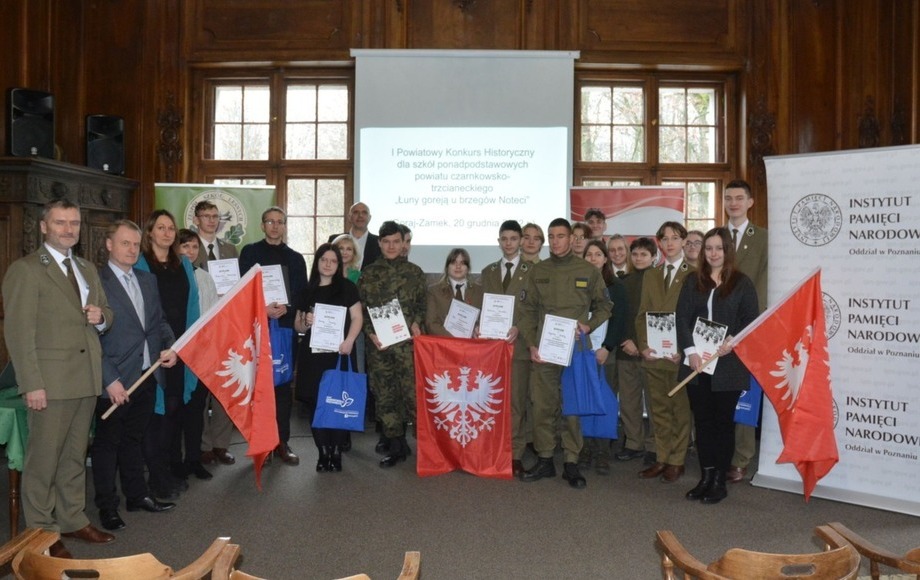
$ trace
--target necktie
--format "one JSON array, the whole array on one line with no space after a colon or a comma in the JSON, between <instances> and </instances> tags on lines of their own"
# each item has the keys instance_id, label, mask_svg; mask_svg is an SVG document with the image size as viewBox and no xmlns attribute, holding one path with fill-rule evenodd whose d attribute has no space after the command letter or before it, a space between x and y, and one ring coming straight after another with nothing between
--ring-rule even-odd
<instances>
[{"instance_id":1,"label":"necktie","mask_svg":"<svg viewBox=\"0 0 920 580\"><path fill-rule=\"evenodd\" d=\"M738 229L736 228L732 228L732 242L735 249L737 249L738 243L737 236L738 238Z\"/></svg>"},{"instance_id":2,"label":"necktie","mask_svg":"<svg viewBox=\"0 0 920 580\"><path fill-rule=\"evenodd\" d=\"M461 283L455 285L455 293L454 297L458 300L463 301L463 296L462 292L463 284Z\"/></svg>"},{"instance_id":3,"label":"necktie","mask_svg":"<svg viewBox=\"0 0 920 580\"><path fill-rule=\"evenodd\" d=\"M71 264L71 258L66 258L62 261L66 269L67 277L77 295L78 299L82 305L82 295L80 291L78 282Z\"/></svg>"},{"instance_id":4,"label":"necktie","mask_svg":"<svg viewBox=\"0 0 920 580\"><path fill-rule=\"evenodd\" d=\"M505 264L506 272L504 276L502 281L502 285L503 291L507 291L507 289L510 283L512 275L511 272L514 265L512 262L506 262Z\"/></svg>"},{"instance_id":5,"label":"necktie","mask_svg":"<svg viewBox=\"0 0 920 580\"><path fill-rule=\"evenodd\" d=\"M213 250L214 246L214 244L209 242L208 247L208 259L211 260L216 260L216 257Z\"/></svg>"},{"instance_id":6,"label":"necktie","mask_svg":"<svg viewBox=\"0 0 920 580\"><path fill-rule=\"evenodd\" d=\"M626 271L624 270L620 270L616 272L617 277L623 279L621 278L625 278L626 274Z\"/></svg>"},{"instance_id":7,"label":"necktie","mask_svg":"<svg viewBox=\"0 0 920 580\"><path fill-rule=\"evenodd\" d=\"M669 289L672 279L673 270L674 266L671 264L667 264L667 271L664 282L665 288L666 290Z\"/></svg>"},{"instance_id":8,"label":"necktie","mask_svg":"<svg viewBox=\"0 0 920 580\"><path fill-rule=\"evenodd\" d=\"M128 289L128 293L142 326L144 326L145 317L145 313L143 300L138 288L134 281L132 274L125 274L124 276L126 288Z\"/></svg>"}]
</instances>

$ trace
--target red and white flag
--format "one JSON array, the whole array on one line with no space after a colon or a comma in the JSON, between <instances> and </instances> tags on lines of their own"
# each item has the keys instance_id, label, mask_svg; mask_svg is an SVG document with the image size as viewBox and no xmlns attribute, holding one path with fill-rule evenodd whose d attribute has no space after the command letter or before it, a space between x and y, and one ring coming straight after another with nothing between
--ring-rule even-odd
<instances>
[{"instance_id":1,"label":"red and white flag","mask_svg":"<svg viewBox=\"0 0 920 580\"><path fill-rule=\"evenodd\" d=\"M511 479L511 364L513 345L501 340L474 339L428 336L414 338L414 356L417 398L418 476L437 475L460 469L479 476Z\"/></svg>"},{"instance_id":2,"label":"red and white flag","mask_svg":"<svg viewBox=\"0 0 920 580\"><path fill-rule=\"evenodd\" d=\"M757 380L776 411L784 446L776 463L793 463L802 477L806 502L810 496L817 482L828 473L839 460L839 456L834 431L833 405L824 311L819 269L817 269L777 304L766 311L735 337L734 351Z\"/></svg>"},{"instance_id":3,"label":"red and white flag","mask_svg":"<svg viewBox=\"0 0 920 580\"><path fill-rule=\"evenodd\" d=\"M248 271L226 295L179 338L172 347L192 371L220 402L249 445L247 455L253 458L257 486L261 489L261 469L266 458L279 443L279 438L276 419L272 360L262 283L262 269L257 265Z\"/></svg>"}]
</instances>

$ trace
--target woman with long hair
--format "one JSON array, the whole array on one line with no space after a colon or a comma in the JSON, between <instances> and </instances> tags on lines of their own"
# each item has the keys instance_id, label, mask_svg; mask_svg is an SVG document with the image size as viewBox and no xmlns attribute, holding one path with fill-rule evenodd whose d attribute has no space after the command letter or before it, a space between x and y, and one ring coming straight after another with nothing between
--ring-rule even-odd
<instances>
[{"instance_id":1,"label":"woman with long hair","mask_svg":"<svg viewBox=\"0 0 920 580\"><path fill-rule=\"evenodd\" d=\"M701 371L704 362L694 343L693 332L697 319L706 319L727 326L725 339L717 350L718 359L713 373L700 372L687 386L690 404L695 424L696 440L702 476L698 484L686 494L687 499L698 500L706 504L718 503L727 496L726 475L734 450L734 414L740 392L749 387L750 373L733 351L731 339L757 317L759 312L757 295L752 281L736 268L734 246L728 228L718 227L707 232L704 237L699 270L689 275L679 297L676 316L678 346L685 353L689 365L680 365L679 379L685 378L693 371Z\"/></svg>"},{"instance_id":2,"label":"woman with long hair","mask_svg":"<svg viewBox=\"0 0 920 580\"><path fill-rule=\"evenodd\" d=\"M452 336L444 325L449 312L452 300L456 299L480 309L482 304L482 290L480 286L472 285L468 277L471 269L471 263L469 254L464 248L454 248L449 253L446 259L443 273L439 281L429 287L427 292L426 325L427 334L443 336Z\"/></svg>"},{"instance_id":3,"label":"woman with long hair","mask_svg":"<svg viewBox=\"0 0 920 580\"><path fill-rule=\"evenodd\" d=\"M615 352L624 338L626 322L626 292L624 284L613 272L604 240L594 239L587 243L582 257L591 264L600 270L605 283L607 296L613 305L611 315L606 324L598 327L590 337L597 364L604 368L605 376L610 387L616 393L615 372L616 357L609 357L611 352ZM590 438L586 437L579 458L579 468L588 469L593 465L596 472L600 475L609 475L613 439Z\"/></svg>"},{"instance_id":4,"label":"woman with long hair","mask_svg":"<svg viewBox=\"0 0 920 580\"><path fill-rule=\"evenodd\" d=\"M362 255L353 236L349 234L342 234L333 239L331 243L339 249L343 262L343 275L354 284L357 284L361 271Z\"/></svg>"},{"instance_id":5,"label":"woman with long hair","mask_svg":"<svg viewBox=\"0 0 920 580\"><path fill-rule=\"evenodd\" d=\"M210 479L211 475L200 463L200 448L203 425L203 410L206 399L205 389L198 387L198 379L180 360L174 367L165 370L165 385L158 385L155 414L149 424L144 443L151 491L160 499L174 499L179 492L187 488L186 477L190 472L200 479ZM169 211L161 209L152 212L145 222L141 245L142 254L136 267L151 272L156 276L161 303L168 323L177 339L198 319L200 312L199 294L192 264L186 256L180 256L177 250L177 231L175 219ZM183 461L183 441L186 455Z\"/></svg>"},{"instance_id":6,"label":"woman with long hair","mask_svg":"<svg viewBox=\"0 0 920 580\"><path fill-rule=\"evenodd\" d=\"M338 367L340 354L349 356L353 366L355 362L354 344L363 324L362 307L355 284L344 277L342 270L343 260L340 252L334 244L325 243L316 250L307 288L296 300L295 330L306 335L300 342L295 397L304 404L311 424L316 410L320 382L324 371ZM344 338L336 352L315 352L310 346L310 338L316 304L322 304L346 307L346 312L343 333ZM317 472L342 471L342 452L348 441L348 431L337 429L319 429L311 427L314 442L318 450Z\"/></svg>"}]
</instances>

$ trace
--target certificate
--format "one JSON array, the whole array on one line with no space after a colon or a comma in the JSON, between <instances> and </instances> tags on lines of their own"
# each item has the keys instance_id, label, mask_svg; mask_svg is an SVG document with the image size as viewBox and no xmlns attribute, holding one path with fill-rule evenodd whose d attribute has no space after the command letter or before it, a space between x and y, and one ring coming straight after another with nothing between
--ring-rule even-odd
<instances>
[{"instance_id":1,"label":"certificate","mask_svg":"<svg viewBox=\"0 0 920 580\"><path fill-rule=\"evenodd\" d=\"M313 324L311 329L309 346L316 352L337 352L344 339L344 330L347 308L343 306L338 306L316 303L313 310Z\"/></svg>"},{"instance_id":2,"label":"certificate","mask_svg":"<svg viewBox=\"0 0 920 580\"><path fill-rule=\"evenodd\" d=\"M286 305L289 303L282 267L281 265L269 265L267 266L262 266L262 283L264 296L266 305L274 303L281 305Z\"/></svg>"},{"instance_id":3,"label":"certificate","mask_svg":"<svg viewBox=\"0 0 920 580\"><path fill-rule=\"evenodd\" d=\"M712 375L718 363L718 359L708 364L706 364L714 355L719 347L723 342L727 333L727 325L719 323L703 318L698 317L696 321L692 335L696 352L701 358L704 364L703 372ZM684 364L689 366L689 356L684 358Z\"/></svg>"},{"instance_id":4,"label":"certificate","mask_svg":"<svg viewBox=\"0 0 920 580\"><path fill-rule=\"evenodd\" d=\"M539 345L539 356L543 361L569 367L574 346L577 324L577 320L548 314L545 317Z\"/></svg>"},{"instance_id":5,"label":"certificate","mask_svg":"<svg viewBox=\"0 0 920 580\"><path fill-rule=\"evenodd\" d=\"M236 283L240 278L240 274L238 262L237 258L229 258L231 259L213 260L207 262L208 271L214 281L218 295L221 296L227 293Z\"/></svg>"},{"instance_id":6,"label":"certificate","mask_svg":"<svg viewBox=\"0 0 920 580\"><path fill-rule=\"evenodd\" d=\"M654 351L651 355L655 358L661 358L670 357L677 353L676 336L676 316L674 312L646 312L646 325L648 345Z\"/></svg>"},{"instance_id":7,"label":"certificate","mask_svg":"<svg viewBox=\"0 0 920 580\"><path fill-rule=\"evenodd\" d=\"M608 329L609 320L606 320L593 331L592 331L589 336L591 348L594 352L602 346Z\"/></svg>"},{"instance_id":8,"label":"certificate","mask_svg":"<svg viewBox=\"0 0 920 580\"><path fill-rule=\"evenodd\" d=\"M513 319L515 299L514 295L505 295L485 293L483 297L482 309L480 319L479 334L480 338L499 339L505 340L513 324Z\"/></svg>"},{"instance_id":9,"label":"certificate","mask_svg":"<svg viewBox=\"0 0 920 580\"><path fill-rule=\"evenodd\" d=\"M477 308L459 300L453 299L444 323L445 329L453 336L460 338L471 338L480 310Z\"/></svg>"},{"instance_id":10,"label":"certificate","mask_svg":"<svg viewBox=\"0 0 920 580\"><path fill-rule=\"evenodd\" d=\"M386 347L409 339L411 335L398 299L394 298L389 302L377 307L368 307L368 312L370 316L375 333L382 346Z\"/></svg>"}]
</instances>

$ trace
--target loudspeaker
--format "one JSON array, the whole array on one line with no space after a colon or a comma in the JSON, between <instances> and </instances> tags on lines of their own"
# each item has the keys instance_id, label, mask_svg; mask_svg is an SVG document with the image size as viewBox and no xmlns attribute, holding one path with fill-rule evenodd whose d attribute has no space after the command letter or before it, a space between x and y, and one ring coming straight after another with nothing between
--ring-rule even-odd
<instances>
[{"instance_id":1,"label":"loudspeaker","mask_svg":"<svg viewBox=\"0 0 920 580\"><path fill-rule=\"evenodd\" d=\"M54 98L50 93L22 88L11 88L9 94L9 146L11 155L24 157L37 156L54 159Z\"/></svg>"},{"instance_id":2,"label":"loudspeaker","mask_svg":"<svg viewBox=\"0 0 920 580\"><path fill-rule=\"evenodd\" d=\"M124 174L125 157L124 152L124 121L123 117L104 115L91 115L86 117L86 162L88 167L119 175Z\"/></svg>"}]
</instances>

